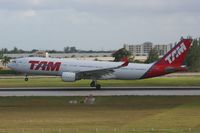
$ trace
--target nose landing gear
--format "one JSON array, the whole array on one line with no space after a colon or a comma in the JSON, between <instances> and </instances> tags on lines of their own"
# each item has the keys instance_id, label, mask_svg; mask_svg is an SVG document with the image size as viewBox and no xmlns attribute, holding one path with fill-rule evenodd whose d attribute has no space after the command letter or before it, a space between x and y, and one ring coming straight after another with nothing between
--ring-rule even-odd
<instances>
[{"instance_id":1,"label":"nose landing gear","mask_svg":"<svg viewBox=\"0 0 200 133\"><path fill-rule=\"evenodd\" d=\"M28 75L26 73L24 80L27 81L29 80Z\"/></svg>"},{"instance_id":2,"label":"nose landing gear","mask_svg":"<svg viewBox=\"0 0 200 133\"><path fill-rule=\"evenodd\" d=\"M95 80L93 80L90 84L91 87L96 87L96 89L99 89L97 90L101 89L101 85L96 83L98 82Z\"/></svg>"}]
</instances>

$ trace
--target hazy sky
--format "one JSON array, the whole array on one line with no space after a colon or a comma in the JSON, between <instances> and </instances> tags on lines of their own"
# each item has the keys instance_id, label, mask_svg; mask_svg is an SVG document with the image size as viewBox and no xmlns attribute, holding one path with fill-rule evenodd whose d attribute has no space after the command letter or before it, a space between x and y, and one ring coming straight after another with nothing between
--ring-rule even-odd
<instances>
[{"instance_id":1,"label":"hazy sky","mask_svg":"<svg viewBox=\"0 0 200 133\"><path fill-rule=\"evenodd\" d=\"M168 43L177 41L182 36L190 35L194 37L200 37L200 0L0 0L0 48L6 47L10 49L16 46L23 49L29 50L34 48L39 49L54 49L61 50L66 46L75 46L80 49L88 50L89 49L96 50L101 49L108 50L121 48L124 43L142 43L145 41L150 41L154 43Z\"/></svg>"}]
</instances>

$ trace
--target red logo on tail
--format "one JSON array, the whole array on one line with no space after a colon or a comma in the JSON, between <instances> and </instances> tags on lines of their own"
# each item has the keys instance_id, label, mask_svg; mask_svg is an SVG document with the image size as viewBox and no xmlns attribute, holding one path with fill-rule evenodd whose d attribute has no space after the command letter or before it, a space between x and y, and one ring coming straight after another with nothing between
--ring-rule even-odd
<instances>
[{"instance_id":1,"label":"red logo on tail","mask_svg":"<svg viewBox=\"0 0 200 133\"><path fill-rule=\"evenodd\" d=\"M176 48L176 49L172 51L173 52L169 54L165 59L166 62L167 60L169 64L171 64L176 60L174 59L178 59L179 56L187 50L187 49L184 43L181 44L181 45Z\"/></svg>"},{"instance_id":2,"label":"red logo on tail","mask_svg":"<svg viewBox=\"0 0 200 133\"><path fill-rule=\"evenodd\" d=\"M192 43L192 39L183 39L171 50L167 53L164 57L154 64L153 65L142 77L143 78L147 78L159 76L170 73L174 72L181 71L185 70L185 68L182 68L183 63L185 59L186 55L187 54Z\"/></svg>"}]
</instances>

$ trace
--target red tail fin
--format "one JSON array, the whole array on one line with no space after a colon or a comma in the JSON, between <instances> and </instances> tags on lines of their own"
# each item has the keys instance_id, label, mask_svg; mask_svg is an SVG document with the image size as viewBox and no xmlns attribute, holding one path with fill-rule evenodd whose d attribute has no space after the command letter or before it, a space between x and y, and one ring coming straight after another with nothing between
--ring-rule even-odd
<instances>
[{"instance_id":1,"label":"red tail fin","mask_svg":"<svg viewBox=\"0 0 200 133\"><path fill-rule=\"evenodd\" d=\"M184 39L182 40L171 50L160 60L155 64L159 65L174 66L181 66L183 63L187 53L188 53L190 47L192 42L192 39Z\"/></svg>"},{"instance_id":2,"label":"red tail fin","mask_svg":"<svg viewBox=\"0 0 200 133\"><path fill-rule=\"evenodd\" d=\"M152 66L151 69L141 78L146 78L159 76L162 75L169 73L180 71L182 71L186 69L182 67L183 64L186 56L192 43L192 39L183 39L171 50L161 59Z\"/></svg>"}]
</instances>

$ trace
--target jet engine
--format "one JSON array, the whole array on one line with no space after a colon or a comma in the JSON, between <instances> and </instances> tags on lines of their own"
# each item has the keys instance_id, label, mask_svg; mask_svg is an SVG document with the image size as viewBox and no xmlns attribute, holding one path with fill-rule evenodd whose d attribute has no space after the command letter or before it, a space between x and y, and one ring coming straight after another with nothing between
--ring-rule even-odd
<instances>
[{"instance_id":1,"label":"jet engine","mask_svg":"<svg viewBox=\"0 0 200 133\"><path fill-rule=\"evenodd\" d=\"M62 75L62 80L66 82L72 82L76 81L76 74L72 72L63 72Z\"/></svg>"}]
</instances>

